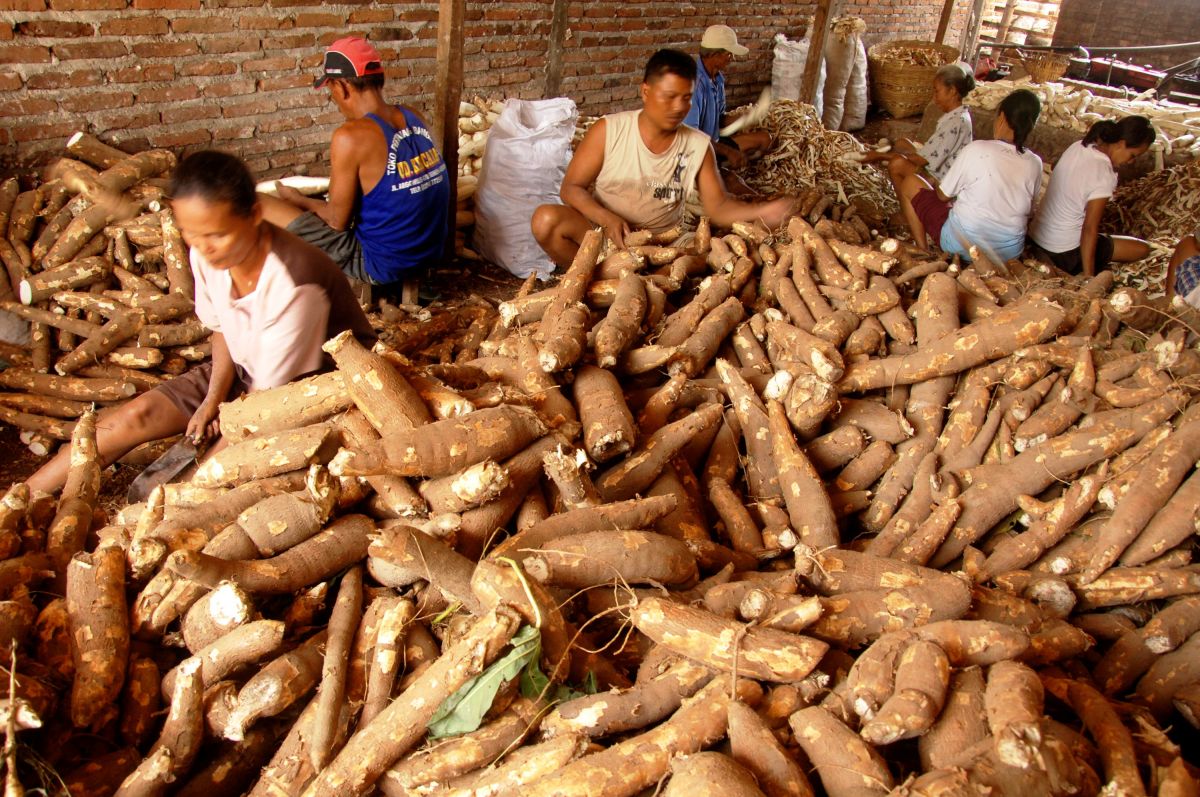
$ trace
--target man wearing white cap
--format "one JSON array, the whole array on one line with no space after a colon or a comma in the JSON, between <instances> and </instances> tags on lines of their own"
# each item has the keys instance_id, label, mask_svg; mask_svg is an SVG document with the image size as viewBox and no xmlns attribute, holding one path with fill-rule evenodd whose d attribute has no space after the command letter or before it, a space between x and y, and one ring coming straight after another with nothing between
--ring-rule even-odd
<instances>
[{"instance_id":1,"label":"man wearing white cap","mask_svg":"<svg viewBox=\"0 0 1200 797\"><path fill-rule=\"evenodd\" d=\"M724 72L734 56L745 56L750 50L738 43L735 31L727 25L712 25L703 33L697 64L697 73L691 109L684 123L707 134L713 142L714 151L720 163L734 169L743 168L749 154L757 154L770 144L769 136L762 131L739 134L736 138L720 137L719 130L730 121L726 116Z\"/></svg>"}]
</instances>

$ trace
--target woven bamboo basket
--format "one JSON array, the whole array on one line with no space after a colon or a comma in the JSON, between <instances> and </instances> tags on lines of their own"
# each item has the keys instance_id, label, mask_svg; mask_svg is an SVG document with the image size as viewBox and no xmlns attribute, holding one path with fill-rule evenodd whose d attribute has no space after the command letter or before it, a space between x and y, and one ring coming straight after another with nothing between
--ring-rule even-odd
<instances>
[{"instance_id":1,"label":"woven bamboo basket","mask_svg":"<svg viewBox=\"0 0 1200 797\"><path fill-rule=\"evenodd\" d=\"M955 48L931 42L912 40L898 40L879 43L871 47L868 54L870 79L876 104L895 118L902 118L922 113L932 96L932 79L940 67L957 60L958 52Z\"/></svg>"},{"instance_id":2,"label":"woven bamboo basket","mask_svg":"<svg viewBox=\"0 0 1200 797\"><path fill-rule=\"evenodd\" d=\"M1037 83L1052 82L1061 78L1066 72L1070 63L1069 57L1063 53L1045 52L1040 52L1028 54L1018 50L1018 54L1023 65L1028 72L1032 80Z\"/></svg>"}]
</instances>

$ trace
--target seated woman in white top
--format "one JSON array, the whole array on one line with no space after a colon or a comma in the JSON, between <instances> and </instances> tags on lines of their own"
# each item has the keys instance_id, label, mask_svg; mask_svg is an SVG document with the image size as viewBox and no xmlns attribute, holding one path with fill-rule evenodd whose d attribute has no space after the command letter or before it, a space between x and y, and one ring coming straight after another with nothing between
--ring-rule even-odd
<instances>
[{"instance_id":1,"label":"seated woman in white top","mask_svg":"<svg viewBox=\"0 0 1200 797\"><path fill-rule=\"evenodd\" d=\"M195 312L201 322L212 331L212 359L122 405L103 410L97 418L97 450L105 467L141 443L182 433L197 442L220 435L218 414L221 403L242 393L271 388L332 365L320 347L328 338L348 329L365 345L373 344L376 337L344 274L322 250L265 221L250 171L240 159L220 151L201 151L184 158L172 176L169 192L173 213L188 246L195 285ZM69 462L69 445L26 480L32 491L55 492L63 486Z\"/></svg>"},{"instance_id":2,"label":"seated woman in white top","mask_svg":"<svg viewBox=\"0 0 1200 797\"><path fill-rule=\"evenodd\" d=\"M1103 235L1098 232L1104 209L1118 182L1117 169L1146 151L1155 139L1155 131L1148 118L1141 116L1128 116L1118 122L1103 120L1092 125L1083 140L1068 147L1055 166L1045 196L1030 228L1030 236L1039 257L1070 273L1091 276L1107 267L1110 262L1129 262L1147 257L1150 251L1148 243L1132 237Z\"/></svg>"},{"instance_id":3,"label":"seated woman in white top","mask_svg":"<svg viewBox=\"0 0 1200 797\"><path fill-rule=\"evenodd\" d=\"M1007 96L997 110L993 128L994 140L975 141L963 148L937 188L919 174L910 175L902 182L899 197L916 244L922 250L928 251L928 237L933 236L944 252L969 258L969 246L975 245L1003 261L1019 256L1024 248L1025 234L1042 174L1041 158L1024 147L1040 113L1040 102L1033 92L1021 88Z\"/></svg>"},{"instance_id":4,"label":"seated woman in white top","mask_svg":"<svg viewBox=\"0 0 1200 797\"><path fill-rule=\"evenodd\" d=\"M933 101L942 113L930 138L923 144L907 139L899 139L888 153L867 152L863 162L886 161L890 178L898 194L902 183L910 174L921 173L931 185L936 186L950 168L961 149L973 141L973 124L971 116L963 101L975 86L974 78L960 63L943 65L933 77Z\"/></svg>"}]
</instances>

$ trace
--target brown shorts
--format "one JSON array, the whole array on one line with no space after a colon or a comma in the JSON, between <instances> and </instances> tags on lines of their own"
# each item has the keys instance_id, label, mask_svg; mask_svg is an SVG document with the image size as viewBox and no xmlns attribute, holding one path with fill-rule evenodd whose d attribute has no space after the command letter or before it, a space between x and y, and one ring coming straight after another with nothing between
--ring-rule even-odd
<instances>
[{"instance_id":1,"label":"brown shorts","mask_svg":"<svg viewBox=\"0 0 1200 797\"><path fill-rule=\"evenodd\" d=\"M211 361L197 366L153 389L165 397L190 419L206 398L209 384L211 380L212 366ZM239 396L246 391L246 385L240 378L236 377L225 400L230 400Z\"/></svg>"},{"instance_id":2,"label":"brown shorts","mask_svg":"<svg viewBox=\"0 0 1200 797\"><path fill-rule=\"evenodd\" d=\"M948 217L951 207L950 203L942 200L933 189L923 189L915 195L911 201L914 212L922 224L930 241L940 246L941 230Z\"/></svg>"}]
</instances>

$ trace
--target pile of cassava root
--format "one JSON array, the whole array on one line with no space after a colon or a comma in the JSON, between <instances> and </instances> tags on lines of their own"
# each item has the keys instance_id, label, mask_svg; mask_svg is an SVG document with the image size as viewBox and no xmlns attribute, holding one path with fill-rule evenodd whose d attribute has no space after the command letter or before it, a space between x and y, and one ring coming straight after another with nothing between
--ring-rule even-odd
<instances>
[{"instance_id":1,"label":"pile of cassava root","mask_svg":"<svg viewBox=\"0 0 1200 797\"><path fill-rule=\"evenodd\" d=\"M128 155L87 134L78 132L68 142L65 155L53 168L53 178L23 192L15 176L0 182L0 309L29 323L28 347L3 344L0 357L11 366L0 372L0 422L16 426L34 454L45 455L61 440L70 439L75 422L93 403L112 404L149 389L211 356L210 333L194 316L192 275L184 242L164 199L165 177L176 163L175 154L163 149Z\"/></svg>"},{"instance_id":2,"label":"pile of cassava root","mask_svg":"<svg viewBox=\"0 0 1200 797\"><path fill-rule=\"evenodd\" d=\"M666 781L664 795L1194 795L1196 747L1180 752L1200 708L1200 567L1191 564L1200 496L1199 352L1186 346L1186 330L1103 276L1084 281L979 257L966 269L918 257L894 240L850 245L795 218L781 231L740 224L722 237L703 220L691 238L635 233L615 252L593 231L557 285L445 322L443 340L419 328L371 351L344 335L326 343L337 370L225 404L219 421L230 443L183 481L109 517L98 511L93 415L75 425L71 477L58 503L13 484L0 504L4 638L14 644L7 772L30 778L34 750L77 795L603 795L642 795Z\"/></svg>"}]
</instances>

